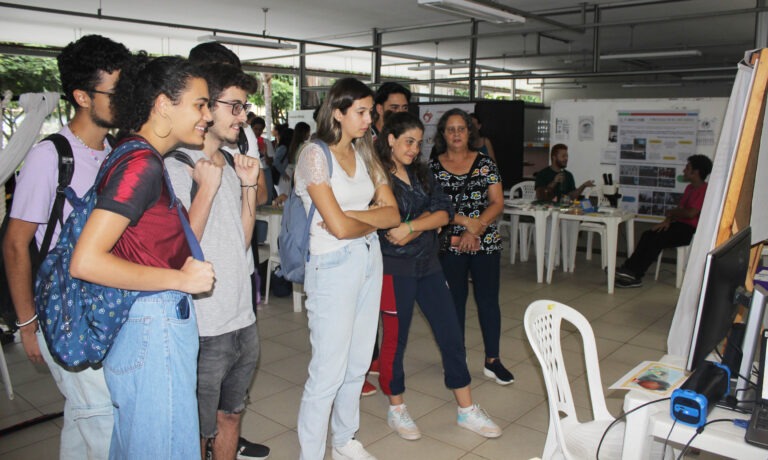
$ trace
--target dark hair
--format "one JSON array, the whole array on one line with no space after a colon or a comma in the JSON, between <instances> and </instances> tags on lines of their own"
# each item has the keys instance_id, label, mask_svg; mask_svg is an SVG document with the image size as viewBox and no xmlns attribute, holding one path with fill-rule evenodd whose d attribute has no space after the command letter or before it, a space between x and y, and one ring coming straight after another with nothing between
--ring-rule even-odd
<instances>
[{"instance_id":1,"label":"dark hair","mask_svg":"<svg viewBox=\"0 0 768 460\"><path fill-rule=\"evenodd\" d=\"M199 44L191 49L188 57L189 61L195 65L216 64L226 64L240 68L241 64L240 60L234 52L227 48L219 42L212 41Z\"/></svg>"},{"instance_id":2,"label":"dark hair","mask_svg":"<svg viewBox=\"0 0 768 460\"><path fill-rule=\"evenodd\" d=\"M125 46L100 35L86 35L76 41L70 43L62 50L57 59L62 88L66 98L77 110L79 106L74 99L73 91L80 90L87 92L93 90L100 81L99 71L109 73L122 69L130 57L130 53Z\"/></svg>"},{"instance_id":3,"label":"dark hair","mask_svg":"<svg viewBox=\"0 0 768 460\"><path fill-rule=\"evenodd\" d=\"M391 181L395 169L395 165L392 156L392 148L390 147L388 138L391 133L396 139L406 132L412 129L419 129L423 132L425 127L418 117L408 112L400 112L392 114L385 119L384 124L381 131L378 135L375 143L376 151L382 164ZM422 153L420 152L410 165L422 187L429 194L431 191L431 181L432 175L427 165L421 161Z\"/></svg>"},{"instance_id":4,"label":"dark hair","mask_svg":"<svg viewBox=\"0 0 768 460\"><path fill-rule=\"evenodd\" d=\"M287 152L289 164L295 164L296 160L296 155L301 144L306 141L309 137L311 129L310 125L304 122L299 122L295 125L292 138Z\"/></svg>"},{"instance_id":5,"label":"dark hair","mask_svg":"<svg viewBox=\"0 0 768 460\"><path fill-rule=\"evenodd\" d=\"M567 145L560 143L559 144L555 144L551 149L550 154L551 157L555 156L559 151L566 150L568 149Z\"/></svg>"},{"instance_id":6,"label":"dark hair","mask_svg":"<svg viewBox=\"0 0 768 460\"><path fill-rule=\"evenodd\" d=\"M131 59L124 67L119 78L113 100L115 111L116 124L120 128L133 132L138 131L148 120L156 99L162 93L174 102L178 102L180 96L186 87L190 78L204 78L202 72L187 60L181 57L174 56L150 58L144 52L140 52Z\"/></svg>"},{"instance_id":7,"label":"dark hair","mask_svg":"<svg viewBox=\"0 0 768 460\"><path fill-rule=\"evenodd\" d=\"M479 123L477 124L482 124L482 122L479 116L474 112L473 112L469 114L471 118L477 121ZM478 129L478 136L480 137L484 136L483 130L482 127Z\"/></svg>"},{"instance_id":8,"label":"dark hair","mask_svg":"<svg viewBox=\"0 0 768 460\"><path fill-rule=\"evenodd\" d=\"M330 146L337 144L342 139L342 132L341 125L333 116L335 110L339 109L344 115L357 99L358 100L373 96L373 92L365 84L354 78L344 78L336 81L329 91L318 113L317 138L325 142ZM376 189L379 185L386 183L386 175L373 150L371 133L369 129L364 136L353 141L354 146L364 159L370 176Z\"/></svg>"},{"instance_id":9,"label":"dark hair","mask_svg":"<svg viewBox=\"0 0 768 460\"><path fill-rule=\"evenodd\" d=\"M254 116L253 118L249 120L249 125L252 127L257 124L259 124L265 127L266 127L266 122L263 118L258 116Z\"/></svg>"},{"instance_id":10,"label":"dark hair","mask_svg":"<svg viewBox=\"0 0 768 460\"><path fill-rule=\"evenodd\" d=\"M404 87L398 83L394 82L384 82L378 89L375 94L374 99L375 104L383 105L391 94L403 94L408 102L410 102L411 95L411 91Z\"/></svg>"},{"instance_id":11,"label":"dark hair","mask_svg":"<svg viewBox=\"0 0 768 460\"><path fill-rule=\"evenodd\" d=\"M441 117L437 125L437 131L438 135L435 136L433 149L431 156L434 157L443 153L447 150L447 144L445 138L445 132L447 121L451 116L458 115L464 120L468 130L469 135L468 142L468 148L471 149L476 145L478 138L478 132L468 113L458 108L454 108L445 112Z\"/></svg>"},{"instance_id":12,"label":"dark hair","mask_svg":"<svg viewBox=\"0 0 768 460\"><path fill-rule=\"evenodd\" d=\"M212 108L223 91L231 87L236 87L242 89L248 94L255 93L258 89L258 84L256 79L234 66L225 64L208 64L199 66L207 81L209 93L209 106Z\"/></svg>"},{"instance_id":13,"label":"dark hair","mask_svg":"<svg viewBox=\"0 0 768 460\"><path fill-rule=\"evenodd\" d=\"M294 134L294 129L290 128L284 126L279 129L279 137L278 146L285 146L287 149L290 145Z\"/></svg>"},{"instance_id":14,"label":"dark hair","mask_svg":"<svg viewBox=\"0 0 768 460\"><path fill-rule=\"evenodd\" d=\"M687 162L689 162L691 166L691 169L698 171L700 179L704 180L708 177L712 170L713 164L711 160L707 156L700 154L695 154L687 158Z\"/></svg>"}]
</instances>

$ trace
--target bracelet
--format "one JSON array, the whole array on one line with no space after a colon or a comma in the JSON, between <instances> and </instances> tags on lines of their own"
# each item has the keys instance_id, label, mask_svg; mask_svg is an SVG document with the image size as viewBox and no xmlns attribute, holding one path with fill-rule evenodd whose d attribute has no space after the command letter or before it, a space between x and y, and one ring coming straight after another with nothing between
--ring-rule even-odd
<instances>
[{"instance_id":1,"label":"bracelet","mask_svg":"<svg viewBox=\"0 0 768 460\"><path fill-rule=\"evenodd\" d=\"M16 327L20 328L28 325L32 323L37 320L38 316L36 312L30 319L23 323L19 323L17 319L15 322Z\"/></svg>"},{"instance_id":2,"label":"bracelet","mask_svg":"<svg viewBox=\"0 0 768 460\"><path fill-rule=\"evenodd\" d=\"M254 188L258 187L258 184L255 184L251 185L241 185L241 188Z\"/></svg>"},{"instance_id":3,"label":"bracelet","mask_svg":"<svg viewBox=\"0 0 768 460\"><path fill-rule=\"evenodd\" d=\"M409 234L412 234L414 230L413 229L409 220L406 220L405 222L408 226L410 231Z\"/></svg>"}]
</instances>

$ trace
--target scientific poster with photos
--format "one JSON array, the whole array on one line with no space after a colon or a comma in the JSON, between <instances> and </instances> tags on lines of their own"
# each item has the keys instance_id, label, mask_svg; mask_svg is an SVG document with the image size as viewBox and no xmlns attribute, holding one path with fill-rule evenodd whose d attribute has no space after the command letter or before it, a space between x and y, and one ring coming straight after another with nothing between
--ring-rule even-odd
<instances>
[{"instance_id":1,"label":"scientific poster with photos","mask_svg":"<svg viewBox=\"0 0 768 460\"><path fill-rule=\"evenodd\" d=\"M618 184L622 195L622 207L626 210L633 212L641 219L651 221L660 221L664 219L667 211L677 206L687 185L683 180L683 171L688 157L696 153L697 143L698 111L618 111L618 133L619 153L617 159L619 174Z\"/></svg>"}]
</instances>

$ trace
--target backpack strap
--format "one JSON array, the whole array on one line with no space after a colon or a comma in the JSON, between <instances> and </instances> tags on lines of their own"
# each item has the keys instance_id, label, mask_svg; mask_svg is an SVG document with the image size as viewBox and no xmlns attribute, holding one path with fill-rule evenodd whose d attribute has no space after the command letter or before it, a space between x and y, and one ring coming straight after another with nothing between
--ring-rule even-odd
<instances>
[{"instance_id":1,"label":"backpack strap","mask_svg":"<svg viewBox=\"0 0 768 460\"><path fill-rule=\"evenodd\" d=\"M315 138L312 142L321 147L325 155L329 171L329 180L332 176L333 171L332 154L328 145L328 144L321 140ZM309 209L307 222L305 230L305 247L309 248L309 236L311 225L316 208L314 202L312 202ZM307 255L307 261L309 261L310 255L308 250ZM295 194L295 187L294 192Z\"/></svg>"},{"instance_id":2,"label":"backpack strap","mask_svg":"<svg viewBox=\"0 0 768 460\"><path fill-rule=\"evenodd\" d=\"M195 164L189 155L179 150L174 150L166 154L166 158L172 158L194 169ZM198 190L198 185L193 178L190 193L190 204L194 199Z\"/></svg>"},{"instance_id":3,"label":"backpack strap","mask_svg":"<svg viewBox=\"0 0 768 460\"><path fill-rule=\"evenodd\" d=\"M57 152L58 160L58 180L56 194L42 243L40 247L37 265L39 265L45 258L48 252L55 228L57 223L63 224L63 209L66 198L63 192L70 185L74 171L74 160L72 148L68 140L62 134L56 133L50 135L44 139L52 142Z\"/></svg>"},{"instance_id":4,"label":"backpack strap","mask_svg":"<svg viewBox=\"0 0 768 460\"><path fill-rule=\"evenodd\" d=\"M234 169L235 168L233 155L227 151L221 148L220 147L219 151L223 156L226 162L230 166Z\"/></svg>"}]
</instances>

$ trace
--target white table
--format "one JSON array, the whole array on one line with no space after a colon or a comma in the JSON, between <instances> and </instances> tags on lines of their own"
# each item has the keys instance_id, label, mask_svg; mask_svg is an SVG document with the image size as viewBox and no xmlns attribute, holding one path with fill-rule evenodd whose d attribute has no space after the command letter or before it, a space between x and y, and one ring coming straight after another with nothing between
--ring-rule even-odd
<instances>
[{"instance_id":1,"label":"white table","mask_svg":"<svg viewBox=\"0 0 768 460\"><path fill-rule=\"evenodd\" d=\"M610 294L614 293L614 286L618 232L619 224L626 223L626 234L628 257L634 250L634 214L616 209L612 214L601 213L571 214L552 210L552 228L550 242L550 247L554 248L557 241L560 221L589 222L605 224L607 233L605 248L600 249L607 252L608 257L607 278L607 287ZM575 251L577 231L573 231L563 239L563 271L573 271L569 254L571 250L569 246L573 246ZM549 255L547 277L547 283L551 284L554 263L555 251L550 250Z\"/></svg>"},{"instance_id":2,"label":"white table","mask_svg":"<svg viewBox=\"0 0 768 460\"><path fill-rule=\"evenodd\" d=\"M262 206L256 209L256 220L266 222L268 226L266 242L269 246L269 260L267 274L266 276L271 276L271 270L273 263L276 265L280 263L280 259L278 249L278 238L281 230L282 212L282 208L275 208L271 206ZM293 297L293 312L302 312L302 307L303 285L296 283L292 283ZM265 303L268 303L269 293L267 290L265 297ZM266 283L266 280L261 281Z\"/></svg>"},{"instance_id":3,"label":"white table","mask_svg":"<svg viewBox=\"0 0 768 460\"><path fill-rule=\"evenodd\" d=\"M651 457L651 448L655 447L657 456L673 424L670 414L670 401L665 401L650 405L636 411L626 417L625 431L622 460L645 460ZM742 459L768 459L768 450L747 443L744 439L746 431L730 422L722 422L709 425L692 442L691 447L731 458ZM669 441L680 448L685 445L696 432L695 428L678 422L672 430ZM625 397L623 407L626 412L645 403L659 398L641 391L629 391ZM715 407L708 416L707 421L721 418L749 420L750 415ZM685 358L667 355L660 361L680 367L685 367Z\"/></svg>"},{"instance_id":4,"label":"white table","mask_svg":"<svg viewBox=\"0 0 768 460\"><path fill-rule=\"evenodd\" d=\"M503 213L510 216L511 224L510 236L511 240L510 244L517 248L518 241L518 229L520 216L529 216L533 217L535 222L536 242L537 283L542 283L544 279L544 268L546 241L546 233L548 217L551 213L551 209L543 206L522 207L512 206L505 206Z\"/></svg>"}]
</instances>

